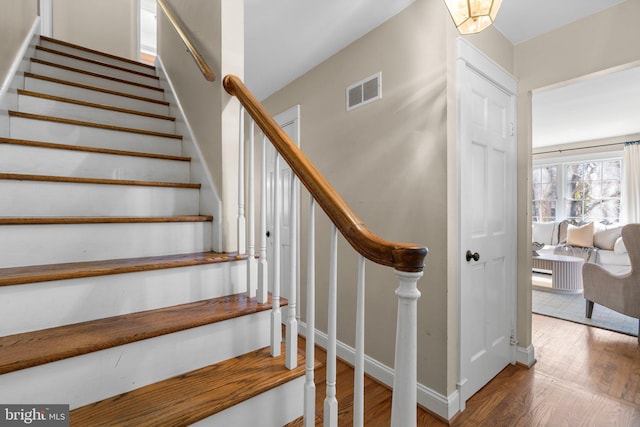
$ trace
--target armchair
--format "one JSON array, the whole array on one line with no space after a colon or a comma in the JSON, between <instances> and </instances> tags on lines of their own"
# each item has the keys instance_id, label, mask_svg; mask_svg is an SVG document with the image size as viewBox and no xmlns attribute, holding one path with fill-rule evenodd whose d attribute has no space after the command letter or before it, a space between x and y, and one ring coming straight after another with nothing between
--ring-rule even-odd
<instances>
[{"instance_id":1,"label":"armchair","mask_svg":"<svg viewBox=\"0 0 640 427\"><path fill-rule=\"evenodd\" d=\"M591 319L595 303L631 317L639 319L639 329L640 327L640 224L630 224L623 227L622 232L622 237L630 259L631 269L627 274L615 275L595 264L585 263L582 272L583 278L584 296L586 300L586 317ZM640 331L637 339L640 344Z\"/></svg>"}]
</instances>

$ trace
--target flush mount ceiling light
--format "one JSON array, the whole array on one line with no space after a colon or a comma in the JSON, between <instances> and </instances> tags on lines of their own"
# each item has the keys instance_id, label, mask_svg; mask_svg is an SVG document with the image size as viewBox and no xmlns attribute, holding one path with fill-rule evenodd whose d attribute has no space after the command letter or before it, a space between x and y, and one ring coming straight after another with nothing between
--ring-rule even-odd
<instances>
[{"instance_id":1,"label":"flush mount ceiling light","mask_svg":"<svg viewBox=\"0 0 640 427\"><path fill-rule=\"evenodd\" d=\"M469 34L478 33L493 23L503 0L444 0L447 7L460 34Z\"/></svg>"}]
</instances>

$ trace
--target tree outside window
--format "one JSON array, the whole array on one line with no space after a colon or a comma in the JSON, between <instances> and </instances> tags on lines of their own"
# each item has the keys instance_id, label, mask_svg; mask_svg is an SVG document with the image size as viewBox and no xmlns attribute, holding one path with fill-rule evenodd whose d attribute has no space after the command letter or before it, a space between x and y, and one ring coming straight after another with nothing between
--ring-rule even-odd
<instances>
[{"instance_id":1,"label":"tree outside window","mask_svg":"<svg viewBox=\"0 0 640 427\"><path fill-rule=\"evenodd\" d=\"M556 217L557 193L557 177L558 165L548 166L533 168L533 222L548 222L555 221Z\"/></svg>"},{"instance_id":2,"label":"tree outside window","mask_svg":"<svg viewBox=\"0 0 640 427\"><path fill-rule=\"evenodd\" d=\"M534 222L544 222L571 219L582 222L592 221L616 224L619 220L621 208L621 173L622 161L618 159L611 159L539 166L533 168L532 184L533 204L533 213L532 218Z\"/></svg>"}]
</instances>

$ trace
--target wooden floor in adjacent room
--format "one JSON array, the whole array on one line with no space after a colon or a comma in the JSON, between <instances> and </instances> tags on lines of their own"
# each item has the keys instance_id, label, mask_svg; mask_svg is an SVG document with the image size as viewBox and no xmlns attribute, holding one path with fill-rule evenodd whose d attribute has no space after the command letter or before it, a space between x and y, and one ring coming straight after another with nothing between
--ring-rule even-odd
<instances>
[{"instance_id":1,"label":"wooden floor in adjacent room","mask_svg":"<svg viewBox=\"0 0 640 427\"><path fill-rule=\"evenodd\" d=\"M455 417L449 425L455 426L596 426L640 426L640 346L635 337L620 334L539 315L533 315L533 341L537 363L530 369L520 366L509 366L468 401L466 410ZM391 392L383 386L367 378L365 382L365 426L389 426L390 420ZM338 382L339 426L352 425L353 371L349 366L339 362L337 370ZM325 372L322 368L316 372L317 399L316 413L321 415L325 390L324 379ZM426 410L418 409L418 426L446 426L446 422L431 415ZM324 365L325 353L318 350L316 356ZM322 425L320 418L316 416L316 425ZM303 425L298 421L290 425Z\"/></svg>"}]
</instances>

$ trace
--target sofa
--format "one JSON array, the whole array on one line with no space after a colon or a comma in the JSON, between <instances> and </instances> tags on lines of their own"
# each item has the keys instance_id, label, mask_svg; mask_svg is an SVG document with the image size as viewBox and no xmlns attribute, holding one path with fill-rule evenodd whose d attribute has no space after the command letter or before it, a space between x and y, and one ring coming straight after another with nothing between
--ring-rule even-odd
<instances>
[{"instance_id":1,"label":"sofa","mask_svg":"<svg viewBox=\"0 0 640 427\"><path fill-rule=\"evenodd\" d=\"M583 258L588 263L592 263L600 266L612 274L624 274L631 269L629 257L621 235L622 226L590 222L584 223L578 223L567 220L555 222L533 222L532 227L532 234L533 248L542 247L534 252L534 256L538 254L553 254L574 256Z\"/></svg>"}]
</instances>

